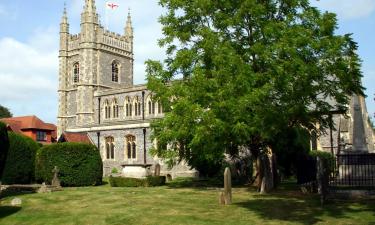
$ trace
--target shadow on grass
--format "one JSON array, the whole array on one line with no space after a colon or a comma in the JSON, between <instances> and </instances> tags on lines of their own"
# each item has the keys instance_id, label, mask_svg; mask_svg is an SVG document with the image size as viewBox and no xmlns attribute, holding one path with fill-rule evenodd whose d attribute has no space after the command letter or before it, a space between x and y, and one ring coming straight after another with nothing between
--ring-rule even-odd
<instances>
[{"instance_id":1,"label":"shadow on grass","mask_svg":"<svg viewBox=\"0 0 375 225\"><path fill-rule=\"evenodd\" d=\"M198 188L196 189L203 188L223 188L223 178L192 178L188 177L190 178L176 178L173 180L166 183L167 186L171 188ZM232 186L235 187L248 187L243 184L243 182L235 181L237 180L232 180Z\"/></svg>"},{"instance_id":2,"label":"shadow on grass","mask_svg":"<svg viewBox=\"0 0 375 225\"><path fill-rule=\"evenodd\" d=\"M32 190L21 191L17 190L7 189L2 191L1 191L0 195L0 199L3 198L10 197L14 197L24 195L36 193L36 191Z\"/></svg>"},{"instance_id":3,"label":"shadow on grass","mask_svg":"<svg viewBox=\"0 0 375 225\"><path fill-rule=\"evenodd\" d=\"M4 218L13 214L16 213L21 210L21 207L9 206L0 206L0 219Z\"/></svg>"},{"instance_id":4,"label":"shadow on grass","mask_svg":"<svg viewBox=\"0 0 375 225\"><path fill-rule=\"evenodd\" d=\"M166 187L167 186L170 188L198 188L196 189L205 188L217 188L222 187L222 183L220 180L216 179L211 179L193 178L177 178L173 180L166 183Z\"/></svg>"},{"instance_id":5,"label":"shadow on grass","mask_svg":"<svg viewBox=\"0 0 375 225\"><path fill-rule=\"evenodd\" d=\"M326 216L343 219L352 219L353 215L363 212L369 212L369 215L375 215L375 201L368 200L358 201L354 201L332 200L322 207L318 195L305 195L298 191L295 191L293 185L283 185L276 191L270 194L264 195L254 195L251 200L235 203L235 205L245 208L266 220L280 220L290 222L298 222L304 224L313 224L322 221L322 216ZM352 207L354 203L357 207Z\"/></svg>"}]
</instances>

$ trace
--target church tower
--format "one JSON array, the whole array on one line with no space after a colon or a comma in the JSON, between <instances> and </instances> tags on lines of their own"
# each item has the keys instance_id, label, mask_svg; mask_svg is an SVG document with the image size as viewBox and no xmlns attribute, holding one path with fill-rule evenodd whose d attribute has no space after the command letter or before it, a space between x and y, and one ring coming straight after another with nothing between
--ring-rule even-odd
<instances>
[{"instance_id":1,"label":"church tower","mask_svg":"<svg viewBox=\"0 0 375 225\"><path fill-rule=\"evenodd\" d=\"M96 91L132 87L133 85L133 31L130 14L129 12L123 35L118 34L105 30L100 23L96 9L95 0L86 0L81 14L80 33L73 35L69 33L69 27L67 13L65 7L60 25L59 77L59 91L58 130L58 137L66 130L96 123L94 95Z\"/></svg>"}]
</instances>

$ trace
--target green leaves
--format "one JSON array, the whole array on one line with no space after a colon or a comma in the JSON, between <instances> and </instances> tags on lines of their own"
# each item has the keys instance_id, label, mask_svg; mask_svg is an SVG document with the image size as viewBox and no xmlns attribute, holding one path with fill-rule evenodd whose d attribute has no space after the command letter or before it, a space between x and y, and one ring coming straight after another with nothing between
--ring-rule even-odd
<instances>
[{"instance_id":1,"label":"green leaves","mask_svg":"<svg viewBox=\"0 0 375 225\"><path fill-rule=\"evenodd\" d=\"M153 135L163 147L154 152L173 161L186 160L194 167L222 155L226 152L236 153L234 150L249 143L260 142L254 146L264 146L272 142L286 129L297 127L311 128L318 122L323 130L328 124L329 120L326 114L333 110L344 109L350 95L354 93L362 93L360 66L360 61L356 53L357 47L350 35L334 35L337 24L336 16L331 13L321 13L306 0L263 1L249 0L191 0L161 0L160 3L168 12L160 18L163 29L164 37L160 41L161 46L166 47L168 56L164 63L147 61L148 87L163 104L166 114L164 118L153 123Z\"/></svg>"}]
</instances>

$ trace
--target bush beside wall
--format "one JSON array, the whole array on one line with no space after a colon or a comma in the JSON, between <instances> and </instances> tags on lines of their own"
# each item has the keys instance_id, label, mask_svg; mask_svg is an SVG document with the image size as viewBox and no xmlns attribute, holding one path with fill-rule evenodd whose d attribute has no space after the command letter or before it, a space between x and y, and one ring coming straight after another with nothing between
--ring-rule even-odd
<instances>
[{"instance_id":1,"label":"bush beside wall","mask_svg":"<svg viewBox=\"0 0 375 225\"><path fill-rule=\"evenodd\" d=\"M2 176L5 165L6 160L9 148L9 141L7 129L6 124L5 124L0 121L0 181Z\"/></svg>"},{"instance_id":2,"label":"bush beside wall","mask_svg":"<svg viewBox=\"0 0 375 225\"><path fill-rule=\"evenodd\" d=\"M102 180L103 166L99 150L93 145L78 143L59 143L46 146L38 150L36 158L36 175L37 181L51 183L53 176L53 170L56 165L59 170L59 177L62 186L84 186L97 185L101 184Z\"/></svg>"},{"instance_id":3,"label":"bush beside wall","mask_svg":"<svg viewBox=\"0 0 375 225\"><path fill-rule=\"evenodd\" d=\"M30 138L20 134L17 134L13 132L8 132L9 140L9 149L2 177L2 182L5 184L29 184L34 181L35 175L35 158L36 152L39 147L38 143Z\"/></svg>"},{"instance_id":4,"label":"bush beside wall","mask_svg":"<svg viewBox=\"0 0 375 225\"><path fill-rule=\"evenodd\" d=\"M327 152L320 151L314 150L315 151L311 151L307 154L300 157L299 157L297 165L297 180L298 184L302 184L311 182L316 180L317 176L317 157L318 157L322 160L324 165L327 169L327 173L329 174L333 172L335 164L335 158L331 153Z\"/></svg>"}]
</instances>

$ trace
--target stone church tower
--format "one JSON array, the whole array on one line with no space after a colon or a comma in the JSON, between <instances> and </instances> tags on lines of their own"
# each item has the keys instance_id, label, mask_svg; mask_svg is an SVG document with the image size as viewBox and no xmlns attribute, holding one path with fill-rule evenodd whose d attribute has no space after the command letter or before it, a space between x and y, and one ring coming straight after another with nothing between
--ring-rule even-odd
<instances>
[{"instance_id":1,"label":"stone church tower","mask_svg":"<svg viewBox=\"0 0 375 225\"><path fill-rule=\"evenodd\" d=\"M59 76L59 84L58 137L64 131L72 127L77 127L86 126L94 123L96 115L95 113L94 96L97 91L133 87L133 30L129 13L124 29L124 34L121 35L105 30L98 19L98 15L96 11L95 0L85 0L85 4L81 16L81 29L79 34L73 35L69 33L69 25L66 10L65 8L60 26Z\"/></svg>"}]
</instances>

